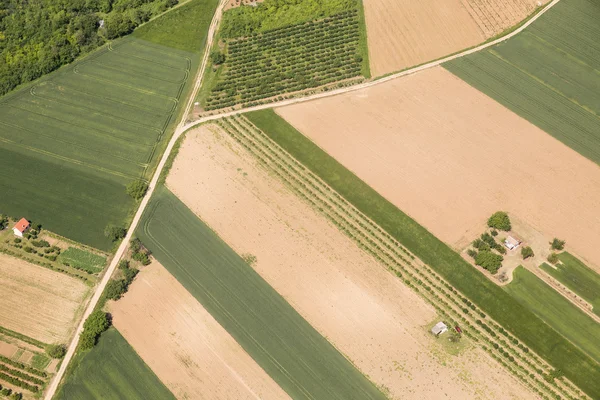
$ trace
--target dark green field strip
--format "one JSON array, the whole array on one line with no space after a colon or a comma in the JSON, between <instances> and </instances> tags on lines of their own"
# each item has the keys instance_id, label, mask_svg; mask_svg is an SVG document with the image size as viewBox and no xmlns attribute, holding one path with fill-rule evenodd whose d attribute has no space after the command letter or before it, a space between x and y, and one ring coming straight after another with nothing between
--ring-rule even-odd
<instances>
[{"instance_id":1,"label":"dark green field strip","mask_svg":"<svg viewBox=\"0 0 600 400\"><path fill-rule=\"evenodd\" d=\"M563 0L542 16L523 33L503 43L486 50L445 63L444 67L468 83L547 132L573 149L596 163L600 163L600 23L600 2L592 0Z\"/></svg>"},{"instance_id":2,"label":"dark green field strip","mask_svg":"<svg viewBox=\"0 0 600 400\"><path fill-rule=\"evenodd\" d=\"M59 88L67 88L73 91L79 91L89 96L93 96L114 101L118 107L121 103L134 107L138 107L145 111L159 112L163 113L167 116L173 113L177 105L177 100L167 96L155 95L149 95L143 91L133 90L124 91L122 86L116 83L95 81L77 74L72 73L59 76L52 80Z\"/></svg>"},{"instance_id":3,"label":"dark green field strip","mask_svg":"<svg viewBox=\"0 0 600 400\"><path fill-rule=\"evenodd\" d=\"M266 110L245 114L255 125L327 183L335 190L432 268L498 322L513 333L528 346L550 362L554 366L562 370L566 376L594 398L600 398L600 365L590 358L511 297L499 287L475 269L459 255L378 193L295 129L272 110Z\"/></svg>"},{"instance_id":4,"label":"dark green field strip","mask_svg":"<svg viewBox=\"0 0 600 400\"><path fill-rule=\"evenodd\" d=\"M174 98L178 98L181 87L181 83L175 83L141 74L134 74L129 71L109 68L98 63L81 63L74 68L74 72L94 80L102 81L116 82L126 90L135 90L142 91L150 95L156 94Z\"/></svg>"},{"instance_id":5,"label":"dark green field strip","mask_svg":"<svg viewBox=\"0 0 600 400\"><path fill-rule=\"evenodd\" d=\"M555 268L545 263L540 267L545 271L558 280L581 297L593 305L593 309L596 314L600 315L600 275L572 255L567 252L559 254L559 258L562 264L557 264Z\"/></svg>"},{"instance_id":6,"label":"dark green field strip","mask_svg":"<svg viewBox=\"0 0 600 400\"><path fill-rule=\"evenodd\" d=\"M205 46L209 27L218 4L220 0L193 0L169 12L162 17L154 20L148 23L135 30L132 36L156 44L187 52L202 53Z\"/></svg>"},{"instance_id":7,"label":"dark green field strip","mask_svg":"<svg viewBox=\"0 0 600 400\"><path fill-rule=\"evenodd\" d=\"M137 234L154 255L169 271L214 317L279 385L294 399L352 400L384 399L386 397L289 305L286 301L207 226L166 188L159 188L144 215Z\"/></svg>"},{"instance_id":8,"label":"dark green field strip","mask_svg":"<svg viewBox=\"0 0 600 400\"><path fill-rule=\"evenodd\" d=\"M13 153L0 144L0 185L1 191L0 212L13 216L26 216L30 220L42 222L47 230L59 233L73 240L104 250L109 250L112 246L103 234L104 227L109 223L118 224L125 219L134 202L125 192L125 183L118 183L97 176L65 164L47 162L30 154Z\"/></svg>"},{"instance_id":9,"label":"dark green field strip","mask_svg":"<svg viewBox=\"0 0 600 400\"><path fill-rule=\"evenodd\" d=\"M175 400L173 395L144 362L116 329L112 328L103 333L98 343L92 350L76 355L69 367L70 373L54 398L58 400L97 400L101 399L110 400Z\"/></svg>"},{"instance_id":10,"label":"dark green field strip","mask_svg":"<svg viewBox=\"0 0 600 400\"><path fill-rule=\"evenodd\" d=\"M521 266L513 272L513 280L509 285L505 286L505 290L520 303L537 315L544 321L597 361L600 362L600 325L558 292L532 273Z\"/></svg>"},{"instance_id":11,"label":"dark green field strip","mask_svg":"<svg viewBox=\"0 0 600 400\"><path fill-rule=\"evenodd\" d=\"M89 111L109 115L113 118L117 118L121 120L128 121L147 126L150 128L162 129L165 120L169 115L171 111L161 111L143 108L137 105L121 102L108 98L100 97L70 88L53 84L54 83L47 83L33 87L30 92L37 97L63 104L74 105Z\"/></svg>"}]
</instances>

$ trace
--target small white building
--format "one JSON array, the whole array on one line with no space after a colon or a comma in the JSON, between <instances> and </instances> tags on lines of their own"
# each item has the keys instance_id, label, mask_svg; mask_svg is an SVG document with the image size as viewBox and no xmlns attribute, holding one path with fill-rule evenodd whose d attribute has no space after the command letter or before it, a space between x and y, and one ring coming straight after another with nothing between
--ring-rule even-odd
<instances>
[{"instance_id":1,"label":"small white building","mask_svg":"<svg viewBox=\"0 0 600 400\"><path fill-rule=\"evenodd\" d=\"M522 242L516 239L511 236L509 236L505 241L504 243L506 247L510 250L513 250L517 248L521 243Z\"/></svg>"},{"instance_id":2,"label":"small white building","mask_svg":"<svg viewBox=\"0 0 600 400\"><path fill-rule=\"evenodd\" d=\"M14 227L13 231L15 235L22 238L24 233L29 229L30 225L29 220L28 222L25 218L21 218Z\"/></svg>"},{"instance_id":3,"label":"small white building","mask_svg":"<svg viewBox=\"0 0 600 400\"><path fill-rule=\"evenodd\" d=\"M434 335L438 336L448 331L448 329L447 325L442 322L438 322L431 330L431 331Z\"/></svg>"}]
</instances>

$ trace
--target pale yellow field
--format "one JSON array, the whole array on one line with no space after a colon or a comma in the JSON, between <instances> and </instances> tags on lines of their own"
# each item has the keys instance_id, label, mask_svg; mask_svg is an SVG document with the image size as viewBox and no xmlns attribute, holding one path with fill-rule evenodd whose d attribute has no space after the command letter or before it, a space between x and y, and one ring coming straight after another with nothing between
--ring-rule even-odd
<instances>
[{"instance_id":1,"label":"pale yellow field","mask_svg":"<svg viewBox=\"0 0 600 400\"><path fill-rule=\"evenodd\" d=\"M155 262L141 271L125 296L118 301L110 304L114 324L141 357L178 399L212 399L217 400L240 399L288 399L286 393L272 380L183 286L159 263Z\"/></svg>"},{"instance_id":2,"label":"pale yellow field","mask_svg":"<svg viewBox=\"0 0 600 400\"><path fill-rule=\"evenodd\" d=\"M167 180L167 186L239 254L252 254L258 259L252 266L275 289L314 327L376 384L388 390L392 398L411 399L525 399L534 397L482 351L470 347L462 356L453 357L444 352L427 330L427 325L436 320L436 314L431 307L306 203L293 194L282 182L258 165L256 160L232 139L215 126L203 126L188 133Z\"/></svg>"},{"instance_id":3,"label":"pale yellow field","mask_svg":"<svg viewBox=\"0 0 600 400\"><path fill-rule=\"evenodd\" d=\"M378 76L434 60L480 43L514 25L528 16L536 7L538 0L446 0L442 1L432 0L365 0L364 4L371 71L373 76Z\"/></svg>"},{"instance_id":4,"label":"pale yellow field","mask_svg":"<svg viewBox=\"0 0 600 400\"><path fill-rule=\"evenodd\" d=\"M75 326L77 317L83 309L85 298L89 291L88 287L77 279L0 253L0 326L20 333L46 343L66 343Z\"/></svg>"},{"instance_id":5,"label":"pale yellow field","mask_svg":"<svg viewBox=\"0 0 600 400\"><path fill-rule=\"evenodd\" d=\"M361 91L278 109L279 114L381 194L445 242L456 247L480 233L488 216L498 210L508 211L547 236L566 239L569 250L586 260L591 267L600 272L600 211L600 168L549 135L473 88L442 68L439 67Z\"/></svg>"}]
</instances>

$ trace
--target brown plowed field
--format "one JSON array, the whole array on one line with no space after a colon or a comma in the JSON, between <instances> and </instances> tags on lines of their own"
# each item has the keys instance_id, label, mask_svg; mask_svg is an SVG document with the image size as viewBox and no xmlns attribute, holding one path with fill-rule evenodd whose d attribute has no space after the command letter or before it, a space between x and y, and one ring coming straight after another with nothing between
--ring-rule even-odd
<instances>
[{"instance_id":1,"label":"brown plowed field","mask_svg":"<svg viewBox=\"0 0 600 400\"><path fill-rule=\"evenodd\" d=\"M82 311L84 299L89 292L89 288L79 280L57 272L5 255L0 253L0 325L6 328L20 333L46 343L52 343L56 342L65 343L72 332L74 328L78 314Z\"/></svg>"},{"instance_id":2,"label":"brown plowed field","mask_svg":"<svg viewBox=\"0 0 600 400\"><path fill-rule=\"evenodd\" d=\"M446 0L442 1L430 0L366 0L364 4L371 71L373 76L379 76L434 60L480 43L514 25L528 16L537 4L537 0Z\"/></svg>"},{"instance_id":3,"label":"brown plowed field","mask_svg":"<svg viewBox=\"0 0 600 400\"><path fill-rule=\"evenodd\" d=\"M600 272L600 212L600 168L541 130L473 88L442 68L438 67L381 85L348 94L277 109L278 113L385 197L445 242L459 248L479 234L488 216L498 210L505 210L525 221L548 237L565 238L569 250L586 259L592 268Z\"/></svg>"},{"instance_id":4,"label":"brown plowed field","mask_svg":"<svg viewBox=\"0 0 600 400\"><path fill-rule=\"evenodd\" d=\"M140 273L126 295L117 302L110 304L114 324L141 357L178 399L271 399L276 400L289 398L286 394L254 361L235 341L162 265L155 262Z\"/></svg>"},{"instance_id":5,"label":"brown plowed field","mask_svg":"<svg viewBox=\"0 0 600 400\"><path fill-rule=\"evenodd\" d=\"M176 194L240 254L253 254L257 259L253 266L299 313L376 384L388 390L392 398L413 399L451 398L456 399L475 398L504 399L533 397L527 391L482 352L472 347L456 358L448 355L428 332L427 325L437 319L434 310L323 217L293 194L284 184L257 164L256 160L231 138L215 126L203 126L188 133L167 180L168 187Z\"/></svg>"}]
</instances>

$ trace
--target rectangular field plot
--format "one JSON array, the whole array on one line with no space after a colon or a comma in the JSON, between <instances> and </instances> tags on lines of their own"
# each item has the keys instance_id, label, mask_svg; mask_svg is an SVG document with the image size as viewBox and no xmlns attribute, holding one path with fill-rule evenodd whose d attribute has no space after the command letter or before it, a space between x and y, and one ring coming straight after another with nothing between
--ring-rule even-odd
<instances>
[{"instance_id":1,"label":"rectangular field plot","mask_svg":"<svg viewBox=\"0 0 600 400\"><path fill-rule=\"evenodd\" d=\"M481 52L457 59L444 65L448 70L529 121L533 123L592 161L600 164L600 24L600 3L589 0L563 0L523 32L508 41Z\"/></svg>"},{"instance_id":2,"label":"rectangular field plot","mask_svg":"<svg viewBox=\"0 0 600 400\"><path fill-rule=\"evenodd\" d=\"M140 400L174 400L175 398L137 354L116 329L110 329L103 333L97 345L90 351L77 354L69 367L72 373L68 375L55 397L59 400L117 399Z\"/></svg>"},{"instance_id":3,"label":"rectangular field plot","mask_svg":"<svg viewBox=\"0 0 600 400\"><path fill-rule=\"evenodd\" d=\"M565 252L558 255L561 263L554 267L546 263L542 264L541 268L570 289L582 298L589 302L593 307L593 311L600 316L600 275L591 269L571 254Z\"/></svg>"},{"instance_id":4,"label":"rectangular field plot","mask_svg":"<svg viewBox=\"0 0 600 400\"><path fill-rule=\"evenodd\" d=\"M239 256L190 210L167 189L161 188L155 195L141 222L138 236L164 266L206 309L275 381L294 399L353 400L385 399L384 395L341 354L305 320L265 281Z\"/></svg>"},{"instance_id":5,"label":"rectangular field plot","mask_svg":"<svg viewBox=\"0 0 600 400\"><path fill-rule=\"evenodd\" d=\"M539 316L543 320L598 362L600 362L600 344L598 340L600 336L600 326L596 322L559 293L532 273L522 267L518 267L513 274L513 281L505 287L506 291L519 302Z\"/></svg>"},{"instance_id":6,"label":"rectangular field plot","mask_svg":"<svg viewBox=\"0 0 600 400\"><path fill-rule=\"evenodd\" d=\"M103 236L104 227L109 223L122 224L133 201L121 194L130 181L149 178L166 130L176 119L177 107L198 55L130 37L110 44L87 57L44 78L27 87L0 99L0 164L6 168L0 181L1 192L9 194L0 200L0 212L33 219L59 234L104 250L111 245Z\"/></svg>"}]
</instances>

